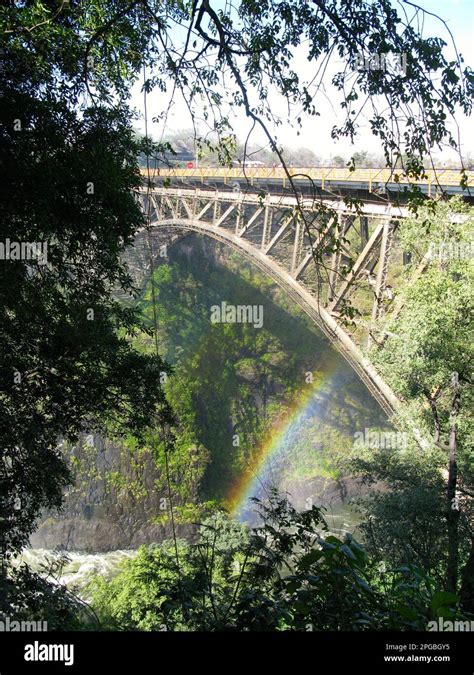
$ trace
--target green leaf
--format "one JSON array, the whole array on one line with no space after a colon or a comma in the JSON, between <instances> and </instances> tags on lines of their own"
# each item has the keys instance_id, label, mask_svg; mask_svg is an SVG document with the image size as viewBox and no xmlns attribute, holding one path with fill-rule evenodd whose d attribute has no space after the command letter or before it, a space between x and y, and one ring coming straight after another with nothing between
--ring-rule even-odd
<instances>
[{"instance_id":1,"label":"green leaf","mask_svg":"<svg viewBox=\"0 0 474 675\"><path fill-rule=\"evenodd\" d=\"M346 556L352 560L357 560L356 556L354 554L350 548L345 543L340 549Z\"/></svg>"},{"instance_id":2,"label":"green leaf","mask_svg":"<svg viewBox=\"0 0 474 675\"><path fill-rule=\"evenodd\" d=\"M444 591L437 591L433 596L430 603L430 607L435 614L442 608L458 605L459 600L458 596L450 592Z\"/></svg>"},{"instance_id":3,"label":"green leaf","mask_svg":"<svg viewBox=\"0 0 474 675\"><path fill-rule=\"evenodd\" d=\"M309 606L305 603L299 600L298 600L296 601L295 601L293 606L295 610L301 614L305 615L309 614L311 610Z\"/></svg>"},{"instance_id":4,"label":"green leaf","mask_svg":"<svg viewBox=\"0 0 474 675\"><path fill-rule=\"evenodd\" d=\"M322 551L314 549L302 557L299 563L299 565L302 569L306 569L310 567L314 563L318 561L323 556Z\"/></svg>"}]
</instances>

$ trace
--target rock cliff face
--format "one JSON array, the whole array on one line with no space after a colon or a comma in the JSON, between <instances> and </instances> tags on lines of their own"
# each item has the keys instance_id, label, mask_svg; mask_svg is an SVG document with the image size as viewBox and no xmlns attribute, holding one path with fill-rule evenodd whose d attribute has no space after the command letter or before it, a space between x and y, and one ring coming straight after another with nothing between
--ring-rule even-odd
<instances>
[{"instance_id":1,"label":"rock cliff face","mask_svg":"<svg viewBox=\"0 0 474 675\"><path fill-rule=\"evenodd\" d=\"M171 537L171 526L154 522L164 513L163 506L167 504L166 493L157 486L162 478L150 455L144 452L137 458L125 447L105 441L97 436L85 436L73 450L72 459L76 479L74 485L66 494L62 511L45 513L37 530L31 538L31 547L36 548L91 552L103 552L134 549L144 544L158 543ZM335 480L324 476L304 480L292 481L285 487L295 507L303 509L313 504L326 507L330 526L343 526L347 519L354 525L353 515L345 508L350 500L363 494L367 489L356 480L349 478ZM188 539L193 537L193 526L177 524L177 536Z\"/></svg>"},{"instance_id":2,"label":"rock cliff face","mask_svg":"<svg viewBox=\"0 0 474 675\"><path fill-rule=\"evenodd\" d=\"M45 513L37 530L31 538L31 545L35 548L41 548L96 552L136 548L145 543L159 542L171 536L170 525L157 524L154 520L164 514L167 503L164 491L157 486L161 478L151 455L141 451L138 456L124 446L106 441L99 437L90 435L82 438L71 454L75 483L66 494L62 511ZM191 526L177 526L178 536L188 538L191 534Z\"/></svg>"}]
</instances>

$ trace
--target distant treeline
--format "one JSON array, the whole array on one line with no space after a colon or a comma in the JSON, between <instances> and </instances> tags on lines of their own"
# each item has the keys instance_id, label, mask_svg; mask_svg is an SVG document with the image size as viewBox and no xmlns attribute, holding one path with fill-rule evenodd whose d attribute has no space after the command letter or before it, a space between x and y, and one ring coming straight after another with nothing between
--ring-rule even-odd
<instances>
[{"instance_id":1,"label":"distant treeline","mask_svg":"<svg viewBox=\"0 0 474 675\"><path fill-rule=\"evenodd\" d=\"M151 158L152 166L172 166L185 167L189 161L195 166L217 166L223 164L215 147L217 140L200 143L192 129L172 133L164 136L161 142L164 146L162 151L154 154ZM288 166L292 167L330 167L343 168L349 166L365 168L386 168L386 161L382 153L371 153L365 150L327 156L318 155L309 147L303 145L298 147L283 147L283 155ZM279 157L266 146L250 145L245 148L245 144L236 139L231 152L231 160L233 167L238 165L272 167L281 165ZM440 158L435 164L438 168L449 169L461 168L459 158L448 160ZM468 154L464 159L464 168L474 170L474 157ZM147 163L147 158L143 153L140 157L140 165L144 167ZM398 163L401 167L405 160L403 156ZM427 158L426 166L430 165Z\"/></svg>"}]
</instances>

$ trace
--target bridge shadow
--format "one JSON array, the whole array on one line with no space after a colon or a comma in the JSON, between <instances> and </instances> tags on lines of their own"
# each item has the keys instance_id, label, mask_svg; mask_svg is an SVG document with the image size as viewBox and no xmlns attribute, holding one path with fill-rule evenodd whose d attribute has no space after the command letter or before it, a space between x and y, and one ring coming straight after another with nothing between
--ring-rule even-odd
<instances>
[{"instance_id":1,"label":"bridge shadow","mask_svg":"<svg viewBox=\"0 0 474 675\"><path fill-rule=\"evenodd\" d=\"M192 233L169 247L167 258L157 258L155 274L160 347L163 357L176 365L176 374L169 382L168 393L186 431L198 446L206 449L209 456L200 485L201 499L225 499L269 439L304 402L306 407L299 428L288 441L285 451L275 455L271 473L277 478L314 477L317 473L330 475L332 446L339 454L351 447L355 433L370 427L386 426L386 416L349 365L305 314L287 298L278 286L234 252L207 238ZM260 329L248 324L211 323L210 318L211 307L222 304L261 306L263 310L263 325ZM148 320L152 319L149 281L142 292L141 307Z\"/></svg>"}]
</instances>

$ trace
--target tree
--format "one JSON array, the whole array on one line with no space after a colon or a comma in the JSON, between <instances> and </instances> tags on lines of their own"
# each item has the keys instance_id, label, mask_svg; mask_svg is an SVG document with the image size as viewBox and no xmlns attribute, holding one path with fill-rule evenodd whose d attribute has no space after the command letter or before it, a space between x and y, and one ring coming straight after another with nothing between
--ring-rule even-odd
<instances>
[{"instance_id":1,"label":"tree","mask_svg":"<svg viewBox=\"0 0 474 675\"><path fill-rule=\"evenodd\" d=\"M474 472L472 434L473 393L471 380L474 357L472 345L472 322L474 270L471 254L470 232L474 223L472 209L457 199L448 203L438 202L422 209L416 218L408 219L401 231L402 247L412 255L411 269L424 267L425 271L401 291L402 310L393 321L389 316L378 327L389 336L383 349L375 353L374 358L384 376L388 378L415 418L419 420L423 433L432 440L432 449L425 452L424 463L427 470L438 472L444 483L444 514L447 551L444 581L448 590L457 592L461 542L459 529L461 523L472 549L473 541L473 518ZM473 585L465 574L463 584ZM429 231L429 239L423 238L422 231Z\"/></svg>"},{"instance_id":2,"label":"tree","mask_svg":"<svg viewBox=\"0 0 474 675\"><path fill-rule=\"evenodd\" d=\"M118 75L102 44L103 53L95 52L95 87L102 97L92 105L84 99L85 86L80 66L86 56L87 44L80 31L88 26L93 33L100 26L90 12L99 7L93 3L84 11L73 5L62 12L60 3L9 3L0 10L5 52L2 68L2 104L0 116L3 155L0 171L3 195L0 211L0 231L5 253L0 265L0 449L0 553L3 558L24 547L42 508L61 506L62 490L70 479L60 445L61 439L74 441L82 431L141 432L157 415L163 423L171 418L160 385L160 372L169 370L159 357L141 355L132 348L129 339L140 325L136 312L114 300L113 290L132 291L131 281L120 256L146 222L133 194L141 184L136 155L146 147L133 138L130 113L123 99L123 71L134 64L134 54L122 54L123 67ZM107 44L134 23L128 19L108 33ZM18 249L28 243L40 254L18 256ZM8 260L9 242L17 244ZM129 47L138 47L138 32Z\"/></svg>"},{"instance_id":3,"label":"tree","mask_svg":"<svg viewBox=\"0 0 474 675\"><path fill-rule=\"evenodd\" d=\"M357 168L361 167L365 167L368 166L368 151L361 151L354 153L354 154L352 158L354 164Z\"/></svg>"},{"instance_id":4,"label":"tree","mask_svg":"<svg viewBox=\"0 0 474 675\"><path fill-rule=\"evenodd\" d=\"M70 630L93 629L98 627L97 618L88 606L73 593L61 584L60 579L61 572L65 559L60 556L47 565L43 566L40 573L33 573L25 563L13 569L2 585L0 596L0 611L2 618L8 616L16 621L39 622L47 622L47 630L59 631Z\"/></svg>"},{"instance_id":5,"label":"tree","mask_svg":"<svg viewBox=\"0 0 474 675\"><path fill-rule=\"evenodd\" d=\"M345 167L347 163L342 156L338 155L336 155L336 156L332 158L332 162L335 166L339 168L343 168Z\"/></svg>"},{"instance_id":6,"label":"tree","mask_svg":"<svg viewBox=\"0 0 474 675\"><path fill-rule=\"evenodd\" d=\"M186 4L156 5L150 2L140 4L158 27L170 14L184 31L176 35L155 33L151 49L156 53L155 74L149 76L148 85L166 87L166 77L170 70L174 74L172 86L182 89L194 115L202 100L204 117L224 136L232 131L227 107L242 107L255 128L260 128L271 147L283 161L279 146L268 124L282 125L273 108L271 92L276 92L288 99L290 122L295 109L295 125L301 124L300 108L307 115L320 115L320 92L327 65L337 58L342 62L332 80L346 118L332 130L332 138L348 137L352 142L357 136L360 113L366 110L372 131L381 141L387 164L393 168L405 151L408 158L404 168L415 176L423 173L424 157L431 147L445 140L455 148L456 143L447 126L447 113L454 113L457 105L466 113L471 112L472 70L463 67L462 58L448 62L443 55L443 41L438 38L425 37L413 28L409 12L424 14L424 10L410 3L403 3L403 13L399 14L389 0L376 0L369 5L361 0L343 0L278 3L250 0L222 9L215 9L209 0L199 0ZM406 72L399 69L361 67L361 60L383 55L406 55ZM291 54L304 43L316 76L312 89L306 85L308 73L296 72ZM230 82L225 91L217 89L218 75L225 69ZM418 112L425 122L420 123Z\"/></svg>"},{"instance_id":7,"label":"tree","mask_svg":"<svg viewBox=\"0 0 474 675\"><path fill-rule=\"evenodd\" d=\"M283 149L283 156L286 163L294 167L301 167L305 168L308 167L319 166L321 162L320 160L312 150L306 147L300 147L292 150L290 149Z\"/></svg>"}]
</instances>

